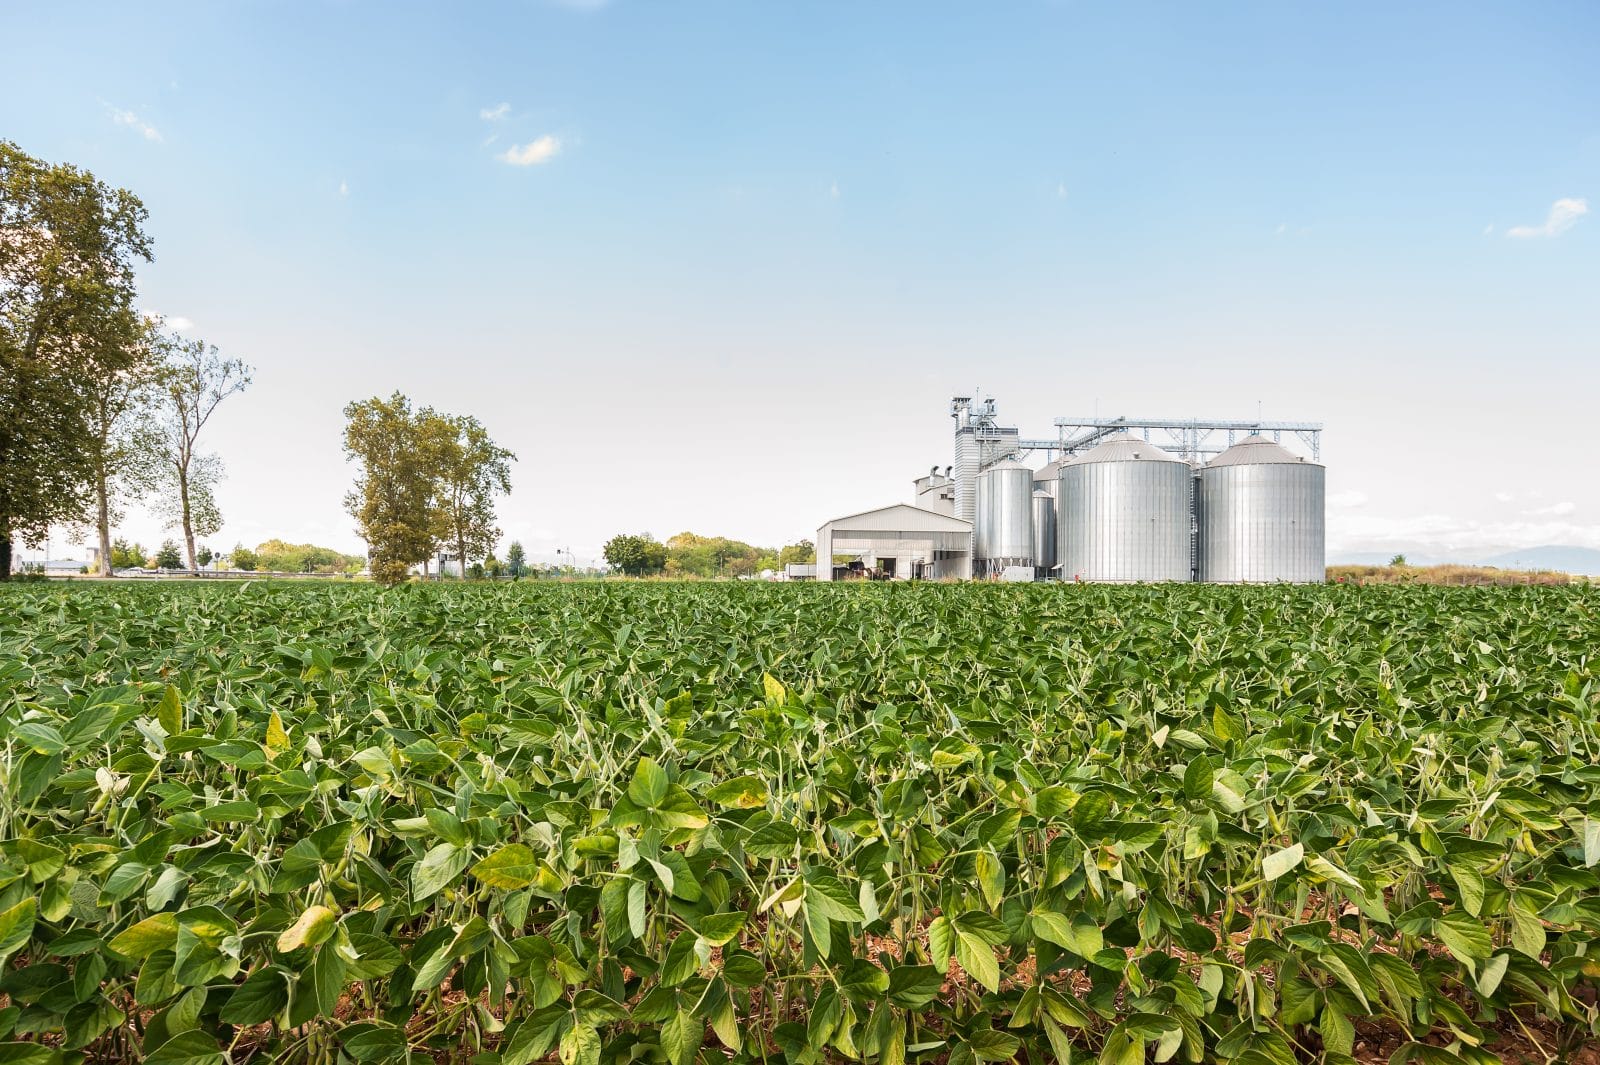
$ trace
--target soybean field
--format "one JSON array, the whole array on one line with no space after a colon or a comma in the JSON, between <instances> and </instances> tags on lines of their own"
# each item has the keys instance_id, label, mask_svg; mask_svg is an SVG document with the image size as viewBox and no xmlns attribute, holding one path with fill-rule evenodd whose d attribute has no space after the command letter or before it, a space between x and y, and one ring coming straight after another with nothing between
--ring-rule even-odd
<instances>
[{"instance_id":1,"label":"soybean field","mask_svg":"<svg viewBox=\"0 0 1600 1065\"><path fill-rule=\"evenodd\" d=\"M474 1062L483 1065L900 1062L1394 1062L1594 1061L1600 1026L1600 587L1526 588L673 584L319 585L105 584L0 589L0 1063Z\"/></svg>"}]
</instances>

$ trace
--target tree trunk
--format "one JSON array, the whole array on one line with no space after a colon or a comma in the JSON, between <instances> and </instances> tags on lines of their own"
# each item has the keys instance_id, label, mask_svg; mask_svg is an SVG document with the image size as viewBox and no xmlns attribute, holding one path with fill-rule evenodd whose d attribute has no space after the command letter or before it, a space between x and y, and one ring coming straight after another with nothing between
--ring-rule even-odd
<instances>
[{"instance_id":1,"label":"tree trunk","mask_svg":"<svg viewBox=\"0 0 1600 1065\"><path fill-rule=\"evenodd\" d=\"M461 567L461 577L464 582L468 578L465 550L465 540L458 535L457 546L458 561Z\"/></svg>"},{"instance_id":2,"label":"tree trunk","mask_svg":"<svg viewBox=\"0 0 1600 1065\"><path fill-rule=\"evenodd\" d=\"M189 489L186 469L179 466L178 473L181 502L182 526L185 541L188 570L197 570L195 540L192 524Z\"/></svg>"},{"instance_id":3,"label":"tree trunk","mask_svg":"<svg viewBox=\"0 0 1600 1065\"><path fill-rule=\"evenodd\" d=\"M108 577L112 576L111 555L111 542L109 522L109 505L107 479L103 472L96 478L97 500L97 526L100 554L98 569L100 577Z\"/></svg>"},{"instance_id":4,"label":"tree trunk","mask_svg":"<svg viewBox=\"0 0 1600 1065\"><path fill-rule=\"evenodd\" d=\"M0 516L0 582L10 580L12 557L12 541L10 531L10 522L8 517Z\"/></svg>"}]
</instances>

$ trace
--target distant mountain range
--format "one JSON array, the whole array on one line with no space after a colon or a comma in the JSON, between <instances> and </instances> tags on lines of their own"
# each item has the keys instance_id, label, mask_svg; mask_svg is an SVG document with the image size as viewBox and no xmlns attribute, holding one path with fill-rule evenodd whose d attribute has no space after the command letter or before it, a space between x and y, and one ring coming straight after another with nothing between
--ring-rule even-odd
<instances>
[{"instance_id":1,"label":"distant mountain range","mask_svg":"<svg viewBox=\"0 0 1600 1065\"><path fill-rule=\"evenodd\" d=\"M1399 548L1391 551L1334 553L1328 563L1335 565L1385 565L1395 554L1404 554L1409 564L1416 566L1451 565L1479 565L1522 570L1546 570L1600 576L1600 549L1568 545L1545 545L1483 556L1434 556Z\"/></svg>"}]
</instances>

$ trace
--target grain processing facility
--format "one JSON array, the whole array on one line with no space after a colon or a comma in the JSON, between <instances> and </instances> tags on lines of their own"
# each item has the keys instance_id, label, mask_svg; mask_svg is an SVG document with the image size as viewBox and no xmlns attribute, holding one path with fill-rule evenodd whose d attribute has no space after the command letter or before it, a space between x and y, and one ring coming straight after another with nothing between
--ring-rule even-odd
<instances>
[{"instance_id":1,"label":"grain processing facility","mask_svg":"<svg viewBox=\"0 0 1600 1065\"><path fill-rule=\"evenodd\" d=\"M1201 581L1224 583L1319 582L1325 577L1325 468L1319 463L1321 423L1091 418L1057 418L1055 439L1032 439L998 423L994 401L955 396L949 408L954 424L954 462L915 480L913 501L834 519L819 528L816 541L818 564L816 578L1064 580L1092 582Z\"/></svg>"}]
</instances>

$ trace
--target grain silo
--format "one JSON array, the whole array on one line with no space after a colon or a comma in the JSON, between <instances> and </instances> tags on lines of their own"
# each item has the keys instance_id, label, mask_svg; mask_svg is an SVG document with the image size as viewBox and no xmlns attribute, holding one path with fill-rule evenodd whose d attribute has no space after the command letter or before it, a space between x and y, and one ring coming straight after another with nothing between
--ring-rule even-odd
<instances>
[{"instance_id":1,"label":"grain silo","mask_svg":"<svg viewBox=\"0 0 1600 1065\"><path fill-rule=\"evenodd\" d=\"M1010 566L1034 567L1033 522L1033 470L1021 463L1006 458L986 468L978 475L975 536L977 558L983 574L998 573Z\"/></svg>"},{"instance_id":2,"label":"grain silo","mask_svg":"<svg viewBox=\"0 0 1600 1065\"><path fill-rule=\"evenodd\" d=\"M1062 581L1126 582L1191 580L1191 502L1193 473L1186 462L1142 440L1124 436L1106 441L1061 468L1057 518L1059 571Z\"/></svg>"},{"instance_id":3,"label":"grain silo","mask_svg":"<svg viewBox=\"0 0 1600 1065\"><path fill-rule=\"evenodd\" d=\"M1229 448L1200 471L1196 510L1199 533L1197 576L1202 581L1225 583L1280 582L1318 583L1325 579L1325 468L1289 452L1265 436L1253 435Z\"/></svg>"},{"instance_id":4,"label":"grain silo","mask_svg":"<svg viewBox=\"0 0 1600 1065\"><path fill-rule=\"evenodd\" d=\"M1056 527L1057 506L1055 496L1043 490L1036 490L1033 494L1032 503L1034 562L1038 577L1042 579L1050 577L1056 562L1057 534Z\"/></svg>"}]
</instances>

